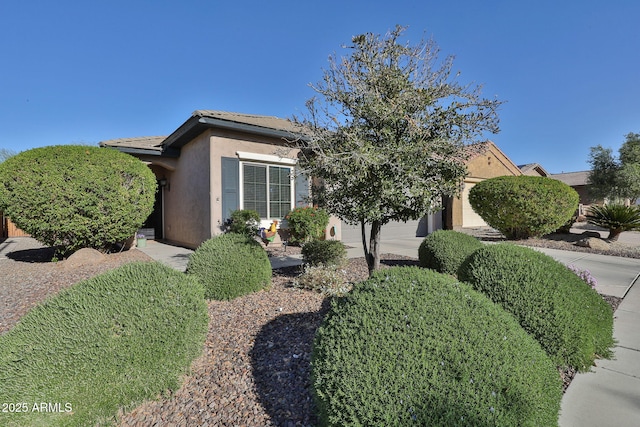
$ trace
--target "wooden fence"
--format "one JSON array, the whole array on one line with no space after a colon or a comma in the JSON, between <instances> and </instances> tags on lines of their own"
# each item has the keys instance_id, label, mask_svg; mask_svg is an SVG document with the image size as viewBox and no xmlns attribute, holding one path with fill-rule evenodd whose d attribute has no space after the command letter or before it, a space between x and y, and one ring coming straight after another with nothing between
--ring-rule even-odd
<instances>
[{"instance_id":1,"label":"wooden fence","mask_svg":"<svg viewBox=\"0 0 640 427\"><path fill-rule=\"evenodd\" d=\"M0 212L0 238L23 237L28 237L29 235L22 230L15 226L11 220Z\"/></svg>"}]
</instances>

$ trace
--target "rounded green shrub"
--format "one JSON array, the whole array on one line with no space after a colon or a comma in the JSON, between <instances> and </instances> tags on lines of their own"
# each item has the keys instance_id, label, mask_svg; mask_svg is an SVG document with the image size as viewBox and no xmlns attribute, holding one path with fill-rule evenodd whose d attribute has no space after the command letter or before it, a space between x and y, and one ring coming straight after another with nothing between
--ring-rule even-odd
<instances>
[{"instance_id":1,"label":"rounded green shrub","mask_svg":"<svg viewBox=\"0 0 640 427\"><path fill-rule=\"evenodd\" d=\"M128 264L72 286L31 310L11 329L0 337L0 402L28 402L28 411L24 413L0 413L0 425L54 425L77 426L113 424L119 411L178 388L192 361L201 354L208 327L208 314L202 286L191 277L155 262ZM60 411L40 413L31 409L35 402L58 402Z\"/></svg>"},{"instance_id":2,"label":"rounded green shrub","mask_svg":"<svg viewBox=\"0 0 640 427\"><path fill-rule=\"evenodd\" d=\"M315 240L304 244L301 251L304 263L314 266L322 265L327 266L340 266L345 264L347 255L345 246L341 241L333 240Z\"/></svg>"},{"instance_id":3,"label":"rounded green shrub","mask_svg":"<svg viewBox=\"0 0 640 427\"><path fill-rule=\"evenodd\" d=\"M229 300L264 288L270 284L272 274L271 265L266 252L255 239L241 234L231 233L216 236L206 241L196 249L189 259L186 272L197 277L204 286L206 299Z\"/></svg>"},{"instance_id":4,"label":"rounded green shrub","mask_svg":"<svg viewBox=\"0 0 640 427\"><path fill-rule=\"evenodd\" d=\"M368 280L358 285L345 297L332 300L330 311L316 334L312 356L312 381L320 425L404 426L409 425L447 426L462 425L489 426L557 426L561 395L561 382L556 368L537 342L522 329L511 315L466 284L431 270L414 267L394 267L377 272Z\"/></svg>"},{"instance_id":5,"label":"rounded green shrub","mask_svg":"<svg viewBox=\"0 0 640 427\"><path fill-rule=\"evenodd\" d=\"M469 283L515 316L526 331L536 338L558 366L571 366L583 371L588 370L596 357L610 357L613 343L613 314L610 305L593 289L567 267L539 251L510 244L487 245L473 253L459 270L459 279Z\"/></svg>"},{"instance_id":6,"label":"rounded green shrub","mask_svg":"<svg viewBox=\"0 0 640 427\"><path fill-rule=\"evenodd\" d=\"M324 209L309 206L307 207L298 207L289 212L285 217L290 235L290 241L293 243L305 243L315 239L321 238L329 222L329 215Z\"/></svg>"},{"instance_id":7,"label":"rounded green shrub","mask_svg":"<svg viewBox=\"0 0 640 427\"><path fill-rule=\"evenodd\" d=\"M19 227L44 244L58 248L60 254L65 255L84 247L104 250L116 242L123 242L133 235L152 212L157 184L153 172L143 163L132 156L113 149L85 146L70 145L43 147L25 151L8 159L0 165L0 208Z\"/></svg>"},{"instance_id":8,"label":"rounded green shrub","mask_svg":"<svg viewBox=\"0 0 640 427\"><path fill-rule=\"evenodd\" d=\"M469 191L469 201L473 209L492 227L500 231L509 239L519 239L540 236L553 232L566 223L578 208L579 197L576 191L566 184L552 178L528 176L505 176L488 179L478 183Z\"/></svg>"},{"instance_id":9,"label":"rounded green shrub","mask_svg":"<svg viewBox=\"0 0 640 427\"><path fill-rule=\"evenodd\" d=\"M260 217L257 211L253 210L234 210L231 214L228 226L228 232L243 234L249 236L254 236L258 234L260 221Z\"/></svg>"},{"instance_id":10,"label":"rounded green shrub","mask_svg":"<svg viewBox=\"0 0 640 427\"><path fill-rule=\"evenodd\" d=\"M427 268L433 269L441 273L456 275L460 266L466 258L479 248L483 247L482 241L472 236L452 230L439 230L432 233L425 238L419 247L418 252L420 266Z\"/></svg>"}]
</instances>

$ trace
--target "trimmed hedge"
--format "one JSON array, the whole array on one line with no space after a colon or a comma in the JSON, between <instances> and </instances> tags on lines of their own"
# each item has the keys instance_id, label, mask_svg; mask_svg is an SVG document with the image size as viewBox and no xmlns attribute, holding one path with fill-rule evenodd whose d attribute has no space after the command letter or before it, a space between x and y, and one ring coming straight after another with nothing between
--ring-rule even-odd
<instances>
[{"instance_id":1,"label":"trimmed hedge","mask_svg":"<svg viewBox=\"0 0 640 427\"><path fill-rule=\"evenodd\" d=\"M579 197L576 191L566 184L552 178L528 176L502 176L481 181L472 188L469 193L469 201L474 211L478 213L490 226L500 231L509 239L520 239L545 235L553 232L565 224L572 216L578 208Z\"/></svg>"},{"instance_id":2,"label":"trimmed hedge","mask_svg":"<svg viewBox=\"0 0 640 427\"><path fill-rule=\"evenodd\" d=\"M233 233L229 233L216 236L206 241L194 251L189 260L186 272L198 278L205 288L205 298L219 300L229 300L264 288L270 284L272 273L271 265L266 252L256 240L245 235Z\"/></svg>"},{"instance_id":3,"label":"trimmed hedge","mask_svg":"<svg viewBox=\"0 0 640 427\"><path fill-rule=\"evenodd\" d=\"M128 264L72 286L28 312L16 325L0 338L0 402L27 404L27 413L0 413L0 425L51 425L82 426L114 423L120 408L129 409L147 399L155 399L161 394L178 388L193 359L201 354L208 327L208 314L202 286L191 278L166 266L154 262ZM34 412L33 405L42 402L60 403L60 412Z\"/></svg>"},{"instance_id":4,"label":"trimmed hedge","mask_svg":"<svg viewBox=\"0 0 640 427\"><path fill-rule=\"evenodd\" d=\"M316 240L305 243L301 250L304 263L314 266L322 265L327 266L342 266L346 261L346 257L347 255L345 246L341 241L333 240Z\"/></svg>"},{"instance_id":5,"label":"trimmed hedge","mask_svg":"<svg viewBox=\"0 0 640 427\"><path fill-rule=\"evenodd\" d=\"M457 275L458 270L463 261L476 250L484 246L480 240L472 236L452 230L439 230L432 233L425 238L419 247L418 252L420 266L432 269L445 274Z\"/></svg>"},{"instance_id":6,"label":"trimmed hedge","mask_svg":"<svg viewBox=\"0 0 640 427\"><path fill-rule=\"evenodd\" d=\"M308 206L306 207L297 207L288 213L285 217L287 223L287 227L290 234L290 243L302 244L322 237L329 222L329 215L325 209Z\"/></svg>"},{"instance_id":7,"label":"trimmed hedge","mask_svg":"<svg viewBox=\"0 0 640 427\"><path fill-rule=\"evenodd\" d=\"M434 271L415 267L395 267L376 272L369 280L357 285L346 297L332 300L331 308L315 338L312 356L312 380L320 425L404 426L409 425L452 426L457 425L496 426L557 426L561 395L561 382L556 368L537 342L522 329L514 318L468 285Z\"/></svg>"},{"instance_id":8,"label":"trimmed hedge","mask_svg":"<svg viewBox=\"0 0 640 427\"><path fill-rule=\"evenodd\" d=\"M144 163L132 156L113 149L85 146L70 145L42 147L23 152L8 159L0 165L0 208L16 225L47 246L57 247L60 255L64 256L85 247L103 250L118 242L123 242L132 236L152 212L157 188L155 175Z\"/></svg>"},{"instance_id":9,"label":"trimmed hedge","mask_svg":"<svg viewBox=\"0 0 640 427\"><path fill-rule=\"evenodd\" d=\"M227 232L242 234L249 236L256 236L259 231L260 217L257 211L253 210L234 210L231 214L228 225Z\"/></svg>"},{"instance_id":10,"label":"trimmed hedge","mask_svg":"<svg viewBox=\"0 0 640 427\"><path fill-rule=\"evenodd\" d=\"M474 288L482 292L516 317L524 329L537 339L555 363L560 366L572 366L581 371L588 370L596 357L610 357L613 341L613 314L610 305L593 289L567 267L539 251L510 244L499 244L487 246L473 253L459 270L459 278L470 283Z\"/></svg>"}]
</instances>

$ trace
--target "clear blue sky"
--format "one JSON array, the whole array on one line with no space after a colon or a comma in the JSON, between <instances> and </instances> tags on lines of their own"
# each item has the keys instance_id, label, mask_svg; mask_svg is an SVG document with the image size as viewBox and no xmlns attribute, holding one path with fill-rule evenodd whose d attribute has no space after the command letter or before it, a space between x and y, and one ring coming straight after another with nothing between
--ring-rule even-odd
<instances>
[{"instance_id":1,"label":"clear blue sky","mask_svg":"<svg viewBox=\"0 0 640 427\"><path fill-rule=\"evenodd\" d=\"M500 133L490 138L517 164L536 162L551 172L587 170L589 147L599 144L617 150L628 132L640 132L640 3L636 0L541 0L536 2L459 0L334 1L172 1L110 0L74 1L25 0L0 2L0 147L20 151L38 146L77 143L94 144L107 139L170 134L197 109L212 109L288 117L305 112L305 101L314 94L307 84L319 81L329 55L351 40L352 35L368 32L383 34L397 24L409 26L404 40L418 42L423 36L432 37L445 55L455 55L454 69L461 72L461 82L483 83L483 95L506 101L500 112Z\"/></svg>"}]
</instances>

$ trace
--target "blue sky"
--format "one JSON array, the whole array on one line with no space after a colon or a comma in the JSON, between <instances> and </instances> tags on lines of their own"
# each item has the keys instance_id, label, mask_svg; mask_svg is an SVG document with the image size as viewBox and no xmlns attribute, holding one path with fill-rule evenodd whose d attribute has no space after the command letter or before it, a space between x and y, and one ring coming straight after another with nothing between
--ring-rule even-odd
<instances>
[{"instance_id":1,"label":"blue sky","mask_svg":"<svg viewBox=\"0 0 640 427\"><path fill-rule=\"evenodd\" d=\"M315 93L307 86L320 80L330 54L343 52L340 47L362 32L382 34L397 24L408 26L404 41L417 42L425 36L432 37L441 49L442 56L455 55L454 69L461 72L460 81L483 84L483 95L506 101L499 112L501 132L490 137L517 164L536 162L552 173L587 170L589 147L599 144L618 150L628 132L640 132L640 32L637 28L640 5L636 0L576 0L532 2L460 0L332 1L155 1L129 0L57 1L0 2L0 147L18 151L45 145L80 143L95 144L104 139L170 134L197 109L213 109L288 117L305 112L305 101Z\"/></svg>"}]
</instances>

